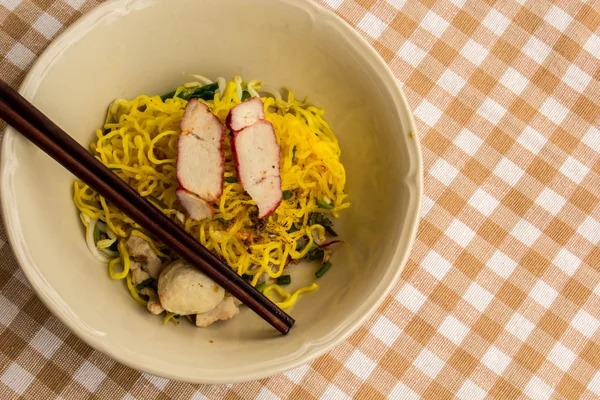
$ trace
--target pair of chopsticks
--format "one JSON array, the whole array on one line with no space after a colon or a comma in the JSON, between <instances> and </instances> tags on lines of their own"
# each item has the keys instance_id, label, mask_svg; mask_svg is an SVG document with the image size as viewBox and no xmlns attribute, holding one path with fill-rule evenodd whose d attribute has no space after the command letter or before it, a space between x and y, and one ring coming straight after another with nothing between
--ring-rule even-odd
<instances>
[{"instance_id":1,"label":"pair of chopsticks","mask_svg":"<svg viewBox=\"0 0 600 400\"><path fill-rule=\"evenodd\" d=\"M47 154L117 207L159 240L212 279L223 288L245 304L284 335L288 333L295 321L235 272L221 260L148 201L93 156L70 136L7 84L0 78L0 117Z\"/></svg>"}]
</instances>

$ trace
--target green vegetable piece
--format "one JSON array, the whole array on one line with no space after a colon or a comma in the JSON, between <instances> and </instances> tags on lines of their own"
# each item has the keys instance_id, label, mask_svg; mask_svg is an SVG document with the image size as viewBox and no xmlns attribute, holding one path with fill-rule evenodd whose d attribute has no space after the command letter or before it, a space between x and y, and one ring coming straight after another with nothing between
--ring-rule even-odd
<instances>
[{"instance_id":1,"label":"green vegetable piece","mask_svg":"<svg viewBox=\"0 0 600 400\"><path fill-rule=\"evenodd\" d=\"M174 90L161 96L161 99L164 103L167 99L172 98L173 98L176 92L176 90Z\"/></svg>"},{"instance_id":2,"label":"green vegetable piece","mask_svg":"<svg viewBox=\"0 0 600 400\"><path fill-rule=\"evenodd\" d=\"M205 100L205 101L214 100L214 96L219 87L217 82L215 82L195 89L184 99L189 100L193 98L199 98Z\"/></svg>"},{"instance_id":3,"label":"green vegetable piece","mask_svg":"<svg viewBox=\"0 0 600 400\"><path fill-rule=\"evenodd\" d=\"M296 227L295 224L291 224L293 225L288 229L287 233L292 233L300 230Z\"/></svg>"},{"instance_id":4,"label":"green vegetable piece","mask_svg":"<svg viewBox=\"0 0 600 400\"><path fill-rule=\"evenodd\" d=\"M240 100L243 102L250 98L251 96L249 92L244 90L242 93L242 98Z\"/></svg>"},{"instance_id":5,"label":"green vegetable piece","mask_svg":"<svg viewBox=\"0 0 600 400\"><path fill-rule=\"evenodd\" d=\"M257 290L262 293L265 288L267 287L267 283L265 282L262 283L256 287Z\"/></svg>"},{"instance_id":6,"label":"green vegetable piece","mask_svg":"<svg viewBox=\"0 0 600 400\"><path fill-rule=\"evenodd\" d=\"M237 183L238 181L239 180L235 177L226 177L224 178L225 182L232 183Z\"/></svg>"},{"instance_id":7,"label":"green vegetable piece","mask_svg":"<svg viewBox=\"0 0 600 400\"><path fill-rule=\"evenodd\" d=\"M333 223L324 215L319 213L311 213L309 217L309 222L308 220L309 225L319 224L320 225L324 227L325 229L331 236L335 237L339 236L337 234L332 228Z\"/></svg>"},{"instance_id":8,"label":"green vegetable piece","mask_svg":"<svg viewBox=\"0 0 600 400\"><path fill-rule=\"evenodd\" d=\"M293 192L289 190L286 190L282 192L282 196L283 200L287 200L291 198L293 196Z\"/></svg>"},{"instance_id":9,"label":"green vegetable piece","mask_svg":"<svg viewBox=\"0 0 600 400\"><path fill-rule=\"evenodd\" d=\"M215 219L225 226L230 226L232 222L221 217Z\"/></svg>"},{"instance_id":10,"label":"green vegetable piece","mask_svg":"<svg viewBox=\"0 0 600 400\"><path fill-rule=\"evenodd\" d=\"M296 146L294 146L292 150L292 161L294 160L296 152Z\"/></svg>"},{"instance_id":11,"label":"green vegetable piece","mask_svg":"<svg viewBox=\"0 0 600 400\"><path fill-rule=\"evenodd\" d=\"M149 278L145 280L137 285L136 284L136 289L138 292L151 285L153 285L152 284L154 280L153 278Z\"/></svg>"},{"instance_id":12,"label":"green vegetable piece","mask_svg":"<svg viewBox=\"0 0 600 400\"><path fill-rule=\"evenodd\" d=\"M280 285L289 285L291 282L291 276L289 275L283 275L277 278L277 284Z\"/></svg>"},{"instance_id":13,"label":"green vegetable piece","mask_svg":"<svg viewBox=\"0 0 600 400\"><path fill-rule=\"evenodd\" d=\"M324 227L325 229L331 236L336 237L339 235L333 230L331 226L326 226Z\"/></svg>"},{"instance_id":14,"label":"green vegetable piece","mask_svg":"<svg viewBox=\"0 0 600 400\"><path fill-rule=\"evenodd\" d=\"M320 249L315 251L314 251L311 253L309 253L308 258L309 261L321 260L322 261L324 257L324 251Z\"/></svg>"},{"instance_id":15,"label":"green vegetable piece","mask_svg":"<svg viewBox=\"0 0 600 400\"><path fill-rule=\"evenodd\" d=\"M159 208L164 209L168 209L169 207L163 202L157 198L151 195L146 197L148 201L149 201Z\"/></svg>"},{"instance_id":16,"label":"green vegetable piece","mask_svg":"<svg viewBox=\"0 0 600 400\"><path fill-rule=\"evenodd\" d=\"M333 205L331 205L325 202L319 200L316 204L321 208L330 210L334 208Z\"/></svg>"},{"instance_id":17,"label":"green vegetable piece","mask_svg":"<svg viewBox=\"0 0 600 400\"><path fill-rule=\"evenodd\" d=\"M183 88L179 94L177 94L177 97L185 100L189 100L193 98L200 98L207 101L214 99L214 95L218 88L218 84L219 83L215 82L204 86L193 88ZM161 96L161 99L163 102L170 98L173 98L177 92L177 89Z\"/></svg>"},{"instance_id":18,"label":"green vegetable piece","mask_svg":"<svg viewBox=\"0 0 600 400\"><path fill-rule=\"evenodd\" d=\"M323 264L319 270L315 272L315 276L318 278L321 278L331 267L332 263L328 261L324 263Z\"/></svg>"}]
</instances>

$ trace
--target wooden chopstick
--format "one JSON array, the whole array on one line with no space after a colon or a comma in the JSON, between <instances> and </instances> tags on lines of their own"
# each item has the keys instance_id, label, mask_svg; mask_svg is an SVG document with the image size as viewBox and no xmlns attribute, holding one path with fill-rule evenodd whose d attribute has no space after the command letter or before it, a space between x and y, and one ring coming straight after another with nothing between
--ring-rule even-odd
<instances>
[{"instance_id":1,"label":"wooden chopstick","mask_svg":"<svg viewBox=\"0 0 600 400\"><path fill-rule=\"evenodd\" d=\"M184 259L199 269L227 291L241 301L284 335L288 333L295 321L287 314L253 287L220 259L143 197L135 190L94 157L84 148L40 111L2 80L0 78L0 117L43 151L92 188Z\"/></svg>"}]
</instances>

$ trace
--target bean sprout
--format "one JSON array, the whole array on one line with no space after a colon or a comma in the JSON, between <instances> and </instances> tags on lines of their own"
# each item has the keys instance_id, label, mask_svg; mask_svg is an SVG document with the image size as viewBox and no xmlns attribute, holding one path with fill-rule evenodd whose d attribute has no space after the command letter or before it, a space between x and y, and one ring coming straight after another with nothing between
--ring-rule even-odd
<instances>
[{"instance_id":1,"label":"bean sprout","mask_svg":"<svg viewBox=\"0 0 600 400\"><path fill-rule=\"evenodd\" d=\"M204 85L207 85L213 83L213 81L203 76L195 74L187 74L187 75L195 78L199 81Z\"/></svg>"},{"instance_id":2,"label":"bean sprout","mask_svg":"<svg viewBox=\"0 0 600 400\"><path fill-rule=\"evenodd\" d=\"M242 82L242 78L239 76L235 76L233 79L234 82L236 86L236 93L239 99L241 100L243 95L243 92L241 84Z\"/></svg>"},{"instance_id":3,"label":"bean sprout","mask_svg":"<svg viewBox=\"0 0 600 400\"><path fill-rule=\"evenodd\" d=\"M218 77L216 81L218 82L219 88L219 92L220 98L222 98L226 88L227 82L223 77Z\"/></svg>"},{"instance_id":4,"label":"bean sprout","mask_svg":"<svg viewBox=\"0 0 600 400\"><path fill-rule=\"evenodd\" d=\"M94 230L98 221L97 219L91 219L86 229L86 243L91 254L99 261L106 262L110 257L100 252L99 252L94 241Z\"/></svg>"}]
</instances>

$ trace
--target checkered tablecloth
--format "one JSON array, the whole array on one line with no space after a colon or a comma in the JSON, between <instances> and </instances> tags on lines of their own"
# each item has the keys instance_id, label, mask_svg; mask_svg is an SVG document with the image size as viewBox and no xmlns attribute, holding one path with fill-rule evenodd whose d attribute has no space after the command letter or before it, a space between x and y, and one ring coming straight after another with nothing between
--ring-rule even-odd
<instances>
[{"instance_id":1,"label":"checkered tablecloth","mask_svg":"<svg viewBox=\"0 0 600 400\"><path fill-rule=\"evenodd\" d=\"M414 249L401 279L374 316L345 342L313 362L282 375L246 384L214 386L189 385L143 374L120 365L77 339L39 302L20 270L0 229L0 398L126 399L349 398L439 399L528 398L598 398L600 394L600 61L600 1L430 0L319 0L351 24L380 52L395 74L414 112L424 151L425 189L423 217ZM17 87L33 60L61 30L100 2L89 0L0 0L0 76Z\"/></svg>"}]
</instances>

